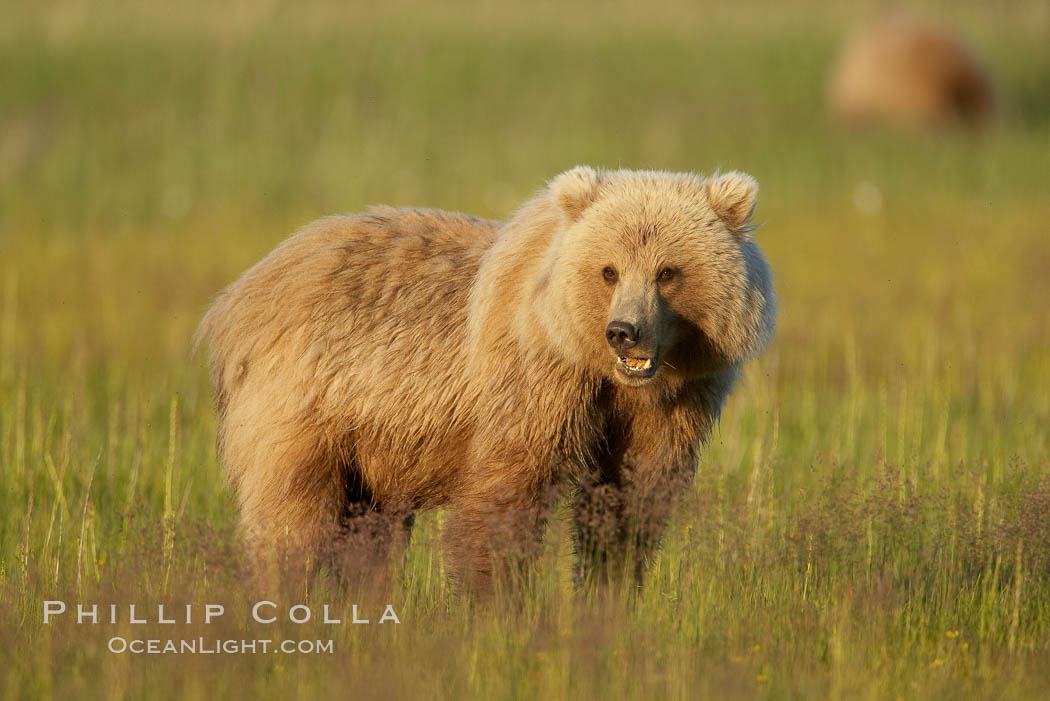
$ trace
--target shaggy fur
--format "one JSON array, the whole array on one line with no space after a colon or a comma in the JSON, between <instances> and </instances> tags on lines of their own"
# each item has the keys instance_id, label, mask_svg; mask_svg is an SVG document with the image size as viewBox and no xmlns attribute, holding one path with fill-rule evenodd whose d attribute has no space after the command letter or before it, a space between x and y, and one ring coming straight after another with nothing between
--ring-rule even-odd
<instances>
[{"instance_id":1,"label":"shaggy fur","mask_svg":"<svg viewBox=\"0 0 1050 701\"><path fill-rule=\"evenodd\" d=\"M900 17L896 17L869 26L848 41L832 73L828 93L829 104L835 115L848 122L882 122L911 128L958 123L977 126L988 121L994 110L994 93L990 77L975 55L964 43L947 31Z\"/></svg>"},{"instance_id":2,"label":"shaggy fur","mask_svg":"<svg viewBox=\"0 0 1050 701\"><path fill-rule=\"evenodd\" d=\"M632 566L640 574L648 549L657 542L675 498L695 470L699 448L715 421L743 363L762 349L773 332L775 309L770 273L747 225L758 193L755 180L738 172L707 178L690 174L596 170L580 167L560 175L505 224L432 210L373 208L363 215L323 218L293 236L222 292L201 323L200 336L209 346L219 417L218 447L240 504L244 530L259 553L287 543L316 560L356 533L377 541L403 538L415 510L447 506L446 549L455 573L484 590L495 571L528 558L542 534L547 511L564 486L576 485L576 535L582 573ZM606 336L606 325L617 319L634 323L639 339L630 356L652 358L659 368L651 378L628 376Z\"/></svg>"}]
</instances>

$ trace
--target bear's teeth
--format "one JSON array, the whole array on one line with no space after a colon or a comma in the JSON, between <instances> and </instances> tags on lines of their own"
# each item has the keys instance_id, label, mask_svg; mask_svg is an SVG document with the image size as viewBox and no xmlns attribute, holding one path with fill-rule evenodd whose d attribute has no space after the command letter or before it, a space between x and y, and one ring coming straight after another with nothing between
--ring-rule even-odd
<instances>
[{"instance_id":1,"label":"bear's teeth","mask_svg":"<svg viewBox=\"0 0 1050 701\"><path fill-rule=\"evenodd\" d=\"M620 357L619 359L622 364L629 369L642 370L650 369L652 365L651 359L645 359L644 361L640 359L624 357Z\"/></svg>"}]
</instances>

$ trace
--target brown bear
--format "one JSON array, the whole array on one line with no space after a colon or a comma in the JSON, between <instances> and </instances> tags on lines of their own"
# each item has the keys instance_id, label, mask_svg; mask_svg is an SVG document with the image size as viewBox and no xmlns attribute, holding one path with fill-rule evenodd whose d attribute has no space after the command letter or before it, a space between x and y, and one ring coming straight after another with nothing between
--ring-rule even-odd
<instances>
[{"instance_id":1,"label":"brown bear","mask_svg":"<svg viewBox=\"0 0 1050 701\"><path fill-rule=\"evenodd\" d=\"M994 110L995 97L990 77L978 58L962 41L945 30L899 16L874 23L864 28L846 43L833 69L828 86L828 101L833 114L845 122L878 122L911 128L962 124L975 127L987 123Z\"/></svg>"},{"instance_id":2,"label":"brown bear","mask_svg":"<svg viewBox=\"0 0 1050 701\"><path fill-rule=\"evenodd\" d=\"M715 176L578 167L556 177L505 224L436 210L376 207L363 214L322 218L291 237L222 292L201 322L200 338L208 343L219 418L218 448L239 501L244 529L257 553L288 544L317 562L356 536L384 543L406 536L414 510L449 508L443 536L452 571L481 591L491 587L493 574L526 561L541 537L552 499L574 486L575 536L582 573L640 572L677 496L690 479L705 441L744 362L762 350L774 330L775 304L770 272L748 226L758 192L754 178L735 172Z\"/></svg>"}]
</instances>

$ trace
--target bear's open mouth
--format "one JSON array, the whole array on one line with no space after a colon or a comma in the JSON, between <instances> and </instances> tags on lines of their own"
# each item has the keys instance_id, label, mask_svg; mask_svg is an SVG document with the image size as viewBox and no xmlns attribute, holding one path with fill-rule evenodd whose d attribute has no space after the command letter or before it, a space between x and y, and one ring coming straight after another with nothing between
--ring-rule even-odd
<instances>
[{"instance_id":1,"label":"bear's open mouth","mask_svg":"<svg viewBox=\"0 0 1050 701\"><path fill-rule=\"evenodd\" d=\"M616 365L618 370L629 376L645 378L650 377L656 372L657 366L654 358L637 358L625 356L618 356Z\"/></svg>"}]
</instances>

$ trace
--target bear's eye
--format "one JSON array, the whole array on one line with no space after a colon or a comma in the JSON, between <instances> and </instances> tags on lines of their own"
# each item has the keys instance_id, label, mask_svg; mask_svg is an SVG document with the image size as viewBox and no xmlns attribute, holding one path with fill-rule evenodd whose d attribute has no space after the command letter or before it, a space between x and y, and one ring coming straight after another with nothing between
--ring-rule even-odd
<instances>
[{"instance_id":1,"label":"bear's eye","mask_svg":"<svg viewBox=\"0 0 1050 701\"><path fill-rule=\"evenodd\" d=\"M669 267L665 267L659 272L658 279L661 282L665 282L669 281L674 278L675 274L676 274L675 270Z\"/></svg>"},{"instance_id":2,"label":"bear's eye","mask_svg":"<svg viewBox=\"0 0 1050 701\"><path fill-rule=\"evenodd\" d=\"M616 270L611 266L607 266L602 269L602 274L604 281L611 284L618 282L618 274Z\"/></svg>"}]
</instances>

